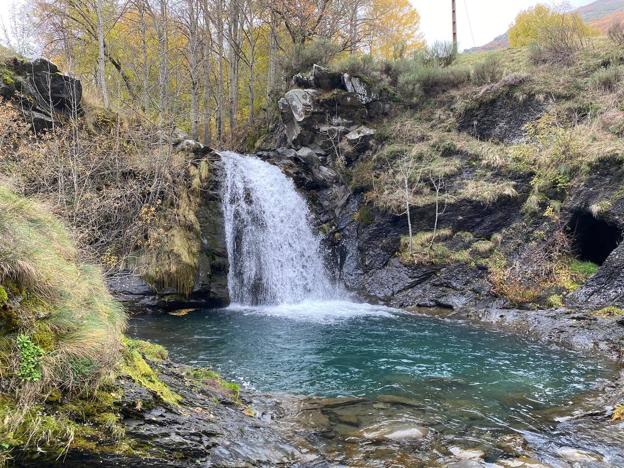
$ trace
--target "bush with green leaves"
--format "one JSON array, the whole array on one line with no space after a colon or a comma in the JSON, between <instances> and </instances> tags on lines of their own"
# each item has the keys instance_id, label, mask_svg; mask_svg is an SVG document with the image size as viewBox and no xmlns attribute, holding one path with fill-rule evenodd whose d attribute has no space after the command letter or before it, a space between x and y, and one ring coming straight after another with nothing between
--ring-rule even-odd
<instances>
[{"instance_id":1,"label":"bush with green leaves","mask_svg":"<svg viewBox=\"0 0 624 468\"><path fill-rule=\"evenodd\" d=\"M458 52L454 45L450 42L446 41L435 41L432 45L426 47L422 54L427 64L447 67L453 64L457 58Z\"/></svg>"},{"instance_id":2,"label":"bush with green leaves","mask_svg":"<svg viewBox=\"0 0 624 468\"><path fill-rule=\"evenodd\" d=\"M330 40L320 39L301 45L294 45L291 51L280 63L284 76L290 77L300 72L309 70L315 64L323 66L328 66L333 59L339 54L340 50L339 46Z\"/></svg>"},{"instance_id":3,"label":"bush with green leaves","mask_svg":"<svg viewBox=\"0 0 624 468\"><path fill-rule=\"evenodd\" d=\"M609 66L609 67L598 69L590 78L590 83L592 87L601 91L611 92L615 91L622 80L624 74L620 66Z\"/></svg>"},{"instance_id":4,"label":"bush with green leaves","mask_svg":"<svg viewBox=\"0 0 624 468\"><path fill-rule=\"evenodd\" d=\"M503 70L500 58L494 55L490 55L483 61L475 65L472 71L472 82L478 85L491 84L500 81L503 75Z\"/></svg>"},{"instance_id":5,"label":"bush with green leaves","mask_svg":"<svg viewBox=\"0 0 624 468\"><path fill-rule=\"evenodd\" d=\"M399 65L402 69L398 76L398 93L404 98L412 102L427 98L460 86L466 83L470 80L470 70L463 66L459 66L443 67L436 65L431 66L419 60L413 60Z\"/></svg>"},{"instance_id":6,"label":"bush with green leaves","mask_svg":"<svg viewBox=\"0 0 624 468\"><path fill-rule=\"evenodd\" d=\"M18 375L23 381L34 382L41 380L42 376L41 363L41 358L44 354L44 350L33 342L29 336L24 334L19 334L16 339L16 343L19 353L19 368Z\"/></svg>"}]
</instances>

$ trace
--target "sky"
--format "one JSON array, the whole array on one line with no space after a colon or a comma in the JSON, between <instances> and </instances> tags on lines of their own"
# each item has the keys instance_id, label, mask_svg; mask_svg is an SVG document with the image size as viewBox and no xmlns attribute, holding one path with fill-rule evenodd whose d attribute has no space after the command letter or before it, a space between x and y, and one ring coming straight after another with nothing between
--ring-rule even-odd
<instances>
[{"instance_id":1,"label":"sky","mask_svg":"<svg viewBox=\"0 0 624 468\"><path fill-rule=\"evenodd\" d=\"M460 50L485 44L506 31L519 12L538 3L554 3L548 0L457 0L458 35ZM416 8L421 16L421 29L427 42L431 43L437 40L450 41L452 34L451 11L451 0L411 0L412 5ZM594 0L567 0L574 8L591 3Z\"/></svg>"}]
</instances>

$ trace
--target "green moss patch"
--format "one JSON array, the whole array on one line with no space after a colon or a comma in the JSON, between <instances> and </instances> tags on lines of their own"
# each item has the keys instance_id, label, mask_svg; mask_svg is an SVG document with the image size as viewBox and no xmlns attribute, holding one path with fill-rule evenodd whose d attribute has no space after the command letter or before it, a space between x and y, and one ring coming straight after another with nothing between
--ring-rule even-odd
<instances>
[{"instance_id":1,"label":"green moss patch","mask_svg":"<svg viewBox=\"0 0 624 468\"><path fill-rule=\"evenodd\" d=\"M240 395L240 385L224 380L220 374L212 370L205 368L192 368L186 372L186 375L191 381L201 385L205 385L212 389L229 397L238 402Z\"/></svg>"},{"instance_id":2,"label":"green moss patch","mask_svg":"<svg viewBox=\"0 0 624 468\"><path fill-rule=\"evenodd\" d=\"M624 316L624 309L619 308L614 306L610 306L594 311L593 314L594 316L603 317L615 317Z\"/></svg>"},{"instance_id":3,"label":"green moss patch","mask_svg":"<svg viewBox=\"0 0 624 468\"><path fill-rule=\"evenodd\" d=\"M120 372L129 377L136 383L150 390L161 400L166 403L173 405L177 405L181 402L182 397L174 392L164 383L160 379L157 374L153 369L146 361L142 351L147 348L148 354L153 355L155 348L159 357L160 355L160 349L156 348L157 345L151 345L139 340L125 339L126 348L123 354L123 360L120 367Z\"/></svg>"}]
</instances>

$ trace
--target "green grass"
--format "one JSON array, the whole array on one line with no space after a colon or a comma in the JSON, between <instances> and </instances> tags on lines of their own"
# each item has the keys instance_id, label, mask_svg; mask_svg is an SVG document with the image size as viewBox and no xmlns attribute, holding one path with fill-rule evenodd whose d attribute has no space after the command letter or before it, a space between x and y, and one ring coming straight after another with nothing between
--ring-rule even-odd
<instances>
[{"instance_id":1,"label":"green grass","mask_svg":"<svg viewBox=\"0 0 624 468\"><path fill-rule=\"evenodd\" d=\"M584 280L595 274L599 270L599 265L588 261L583 261L576 259L572 259L569 264L570 269L573 274L578 276Z\"/></svg>"},{"instance_id":2,"label":"green grass","mask_svg":"<svg viewBox=\"0 0 624 468\"><path fill-rule=\"evenodd\" d=\"M107 291L101 272L96 268L80 263L69 234L61 223L43 206L17 195L0 184L0 374L3 384L0 394L0 406L4 413L0 418L0 446L5 447L3 457L11 447L37 451L40 446L52 446L61 451L70 445L74 437L74 425L60 420L53 414L47 414L43 403L50 397L69 401L81 394L92 392L110 375L122 356L125 315L121 307Z\"/></svg>"},{"instance_id":3,"label":"green grass","mask_svg":"<svg viewBox=\"0 0 624 468\"><path fill-rule=\"evenodd\" d=\"M186 372L187 377L196 383L203 385L207 385L211 387L215 390L219 391L227 395L236 401L238 401L240 397L240 387L237 383L229 382L223 379L219 373L207 368L192 368Z\"/></svg>"}]
</instances>

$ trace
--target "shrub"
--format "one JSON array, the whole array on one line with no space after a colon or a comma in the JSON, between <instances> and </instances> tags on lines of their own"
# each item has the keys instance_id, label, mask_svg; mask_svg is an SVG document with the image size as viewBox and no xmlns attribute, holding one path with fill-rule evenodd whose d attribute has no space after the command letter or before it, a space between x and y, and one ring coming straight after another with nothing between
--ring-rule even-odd
<instances>
[{"instance_id":1,"label":"shrub","mask_svg":"<svg viewBox=\"0 0 624 468\"><path fill-rule=\"evenodd\" d=\"M398 92L404 98L410 101L415 101L441 93L466 83L470 80L470 70L462 66L442 67L438 65L427 65L420 61L414 60L404 65L404 71L398 75Z\"/></svg>"},{"instance_id":2,"label":"shrub","mask_svg":"<svg viewBox=\"0 0 624 468\"><path fill-rule=\"evenodd\" d=\"M503 74L500 58L491 54L483 61L475 65L472 72L472 80L474 84L481 85L488 84L500 81Z\"/></svg>"},{"instance_id":3,"label":"shrub","mask_svg":"<svg viewBox=\"0 0 624 468\"><path fill-rule=\"evenodd\" d=\"M453 64L457 58L457 51L452 43L447 41L435 41L433 44L425 48L423 55L425 62L430 65L435 65L445 67L447 67Z\"/></svg>"},{"instance_id":4,"label":"shrub","mask_svg":"<svg viewBox=\"0 0 624 468\"><path fill-rule=\"evenodd\" d=\"M284 75L290 77L300 72L308 70L315 64L323 66L328 66L333 59L339 54L340 50L339 46L335 43L327 39L320 39L301 45L297 44L293 48L282 60L280 65Z\"/></svg>"},{"instance_id":5,"label":"shrub","mask_svg":"<svg viewBox=\"0 0 624 468\"><path fill-rule=\"evenodd\" d=\"M586 25L578 14L558 12L546 6L540 4L519 14L509 32L509 39L511 47L519 47L530 46L530 59L535 63L562 63L572 61L576 52L586 46L588 37L592 34L592 30Z\"/></svg>"},{"instance_id":6,"label":"shrub","mask_svg":"<svg viewBox=\"0 0 624 468\"><path fill-rule=\"evenodd\" d=\"M347 73L350 75L364 77L370 77L379 71L379 67L377 62L373 56L368 54L361 55L359 54L351 54L331 65L331 69L343 73Z\"/></svg>"},{"instance_id":7,"label":"shrub","mask_svg":"<svg viewBox=\"0 0 624 468\"><path fill-rule=\"evenodd\" d=\"M624 24L620 21L612 24L608 31L608 37L616 46L620 47L624 46Z\"/></svg>"},{"instance_id":8,"label":"shrub","mask_svg":"<svg viewBox=\"0 0 624 468\"><path fill-rule=\"evenodd\" d=\"M547 298L546 305L550 308L560 308L564 305L562 296L557 294L553 294L555 295L552 295Z\"/></svg>"},{"instance_id":9,"label":"shrub","mask_svg":"<svg viewBox=\"0 0 624 468\"><path fill-rule=\"evenodd\" d=\"M609 66L609 67L600 69L593 74L590 79L590 83L593 88L603 91L612 92L616 90L617 86L621 81L623 75L621 67L615 66Z\"/></svg>"}]
</instances>

